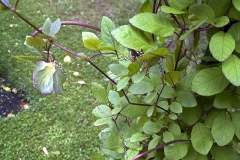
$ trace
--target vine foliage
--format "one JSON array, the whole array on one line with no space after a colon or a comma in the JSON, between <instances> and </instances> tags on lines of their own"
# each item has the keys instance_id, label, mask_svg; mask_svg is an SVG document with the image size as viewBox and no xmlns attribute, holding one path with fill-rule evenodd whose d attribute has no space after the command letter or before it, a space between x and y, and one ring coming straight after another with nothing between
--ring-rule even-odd
<instances>
[{"instance_id":1,"label":"vine foliage","mask_svg":"<svg viewBox=\"0 0 240 160\"><path fill-rule=\"evenodd\" d=\"M23 56L15 57L21 60L38 60L33 73L33 86L43 94L48 94L54 91L60 95L66 76L63 69L59 67L55 55L50 51L52 46L56 46L70 54L87 62L99 71L110 82L106 86L93 82L91 89L99 103L92 112L98 119L94 122L95 126L106 126L98 135L102 141L100 153L94 154L92 159L131 159L135 159L204 160L210 159L223 160L237 160L239 156L240 123L240 61L239 57L240 49L240 3L236 0L145 0L136 15L129 19L129 24L116 27L114 23L108 17L103 17L100 28L82 22L64 21L57 20L53 22L48 18L44 23L42 28L38 28L16 11L18 0L13 8L7 0L1 0L2 9L11 11L36 30L32 36L27 36L25 43L29 49L42 55L41 59L35 57ZM91 32L82 32L83 47L98 52L91 56L79 55L54 41L54 36L60 29L61 25L77 25L99 31L98 35ZM106 56L111 59L107 73L102 70L91 60L100 56ZM209 43L204 55L199 53L198 47L202 45L201 36L207 36Z\"/></svg>"}]
</instances>

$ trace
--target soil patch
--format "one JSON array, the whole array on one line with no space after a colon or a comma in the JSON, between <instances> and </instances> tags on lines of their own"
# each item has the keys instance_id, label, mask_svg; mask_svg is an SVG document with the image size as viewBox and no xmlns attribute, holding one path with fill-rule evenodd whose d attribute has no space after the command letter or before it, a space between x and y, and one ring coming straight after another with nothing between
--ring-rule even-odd
<instances>
[{"instance_id":1,"label":"soil patch","mask_svg":"<svg viewBox=\"0 0 240 160\"><path fill-rule=\"evenodd\" d=\"M0 118L3 118L9 116L13 114L13 115L17 113L17 112L21 110L23 101L23 95L16 92L18 91L14 88L11 88L7 87L6 82L4 79L0 78Z\"/></svg>"}]
</instances>

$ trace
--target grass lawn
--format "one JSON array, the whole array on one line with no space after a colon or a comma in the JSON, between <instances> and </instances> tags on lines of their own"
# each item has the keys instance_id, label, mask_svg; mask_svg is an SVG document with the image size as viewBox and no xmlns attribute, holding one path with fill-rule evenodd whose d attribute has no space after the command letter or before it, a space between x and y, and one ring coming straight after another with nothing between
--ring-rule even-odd
<instances>
[{"instance_id":1,"label":"grass lawn","mask_svg":"<svg viewBox=\"0 0 240 160\"><path fill-rule=\"evenodd\" d=\"M94 127L93 123L95 119L91 112L96 105L96 101L92 98L90 90L90 85L92 81L104 83L101 75L95 70L84 62L71 57L72 59L71 64L63 63L63 58L68 54L56 48L51 51L55 53L60 64L68 74L67 82L64 85L64 93L60 95L53 94L49 95L42 95L32 87L32 71L36 62L17 61L13 56L20 55L33 55L23 44L26 35L30 35L34 30L10 12L6 12L0 11L0 26L1 34L0 41L1 45L0 50L0 77L3 76L10 82L9 87L15 87L19 90L25 91L29 102L30 109L19 112L15 117L0 119L0 159L8 160L51 159L65 159L69 160L74 159L90 159L91 155L98 150L99 145L98 135L100 128ZM127 18L130 18L137 10L140 4L140 0L134 0L130 1L126 0L92 0L43 0L39 1L33 0L20 0L18 8L19 12L37 26L40 28L48 16L53 22L57 18L64 20L73 20L82 21L99 26L103 15L112 19L118 25L123 24L127 24ZM78 53L82 52L88 55L94 54L83 48L81 37L81 31L91 31L80 27L71 27L67 26L62 28L56 37L56 41L62 45ZM106 61L101 58L96 61L98 66L105 69L107 66ZM77 83L80 80L86 82L86 85L81 85ZM44 146L50 154L45 155L43 151ZM80 76L74 76L74 72L78 72ZM13 0L10 0L11 4L15 4Z\"/></svg>"}]
</instances>

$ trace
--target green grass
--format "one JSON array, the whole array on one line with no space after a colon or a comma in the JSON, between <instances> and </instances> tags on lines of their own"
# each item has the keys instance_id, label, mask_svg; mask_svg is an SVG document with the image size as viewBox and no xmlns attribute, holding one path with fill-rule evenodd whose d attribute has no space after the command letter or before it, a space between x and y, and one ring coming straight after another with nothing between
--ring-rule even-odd
<instances>
[{"instance_id":1,"label":"green grass","mask_svg":"<svg viewBox=\"0 0 240 160\"><path fill-rule=\"evenodd\" d=\"M23 159L21 160L38 159L90 159L92 153L98 150L99 145L98 134L101 129L93 126L95 119L91 112L96 104L95 99L91 96L90 85L92 81L103 83L103 77L92 67L80 60L76 60L73 56L70 64L62 63L63 59L67 54L55 47L52 52L56 54L58 61L68 74L68 79L64 86L64 93L60 95L53 94L49 95L43 95L34 89L32 85L31 75L36 62L17 61L13 56L20 55L33 55L23 44L26 35L30 35L34 30L10 12L6 12L0 11L0 26L1 36L0 41L1 45L0 50L0 75L6 77L12 86L20 90L25 91L30 105L30 109L18 113L15 117L2 119L0 121L0 159L8 160ZM132 16L139 6L139 0L121 0L117 1L113 0L95 0L94 2L81 0L43 0L41 1L29 0L20 1L18 9L20 13L34 24L41 27L47 17L50 17L53 22L57 17L63 20L77 20L100 26L101 16L106 16L112 19L118 25L127 23L127 19ZM74 27L64 26L56 37L56 41L62 45L78 53L83 52L88 55L94 54L83 48L81 37L81 31L91 31L80 27ZM98 58L96 62L103 69L107 68L106 59ZM75 82L81 80L85 81L87 85L80 85ZM50 155L46 156L43 151L43 147L47 148ZM72 72L79 72L80 76L74 77ZM14 4L12 0L10 4Z\"/></svg>"}]
</instances>

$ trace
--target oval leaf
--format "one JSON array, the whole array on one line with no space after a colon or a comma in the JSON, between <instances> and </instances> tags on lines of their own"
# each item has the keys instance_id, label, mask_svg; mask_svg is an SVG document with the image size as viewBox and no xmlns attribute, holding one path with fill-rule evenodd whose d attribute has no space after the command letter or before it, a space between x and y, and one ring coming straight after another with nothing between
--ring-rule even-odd
<instances>
[{"instance_id":1,"label":"oval leaf","mask_svg":"<svg viewBox=\"0 0 240 160\"><path fill-rule=\"evenodd\" d=\"M215 67L213 68L208 68L201 71L196 74L192 82L192 90L200 95L209 96L217 94L221 92L228 86L229 82L225 77L222 72L220 67Z\"/></svg>"},{"instance_id":2,"label":"oval leaf","mask_svg":"<svg viewBox=\"0 0 240 160\"><path fill-rule=\"evenodd\" d=\"M213 35L209 43L209 48L213 56L216 60L221 61L221 62L225 60L231 55L235 48L235 42L231 35L229 33L225 33L221 31Z\"/></svg>"},{"instance_id":3,"label":"oval leaf","mask_svg":"<svg viewBox=\"0 0 240 160\"><path fill-rule=\"evenodd\" d=\"M240 11L240 5L239 0L233 0L232 2L235 8L239 11Z\"/></svg>"},{"instance_id":4,"label":"oval leaf","mask_svg":"<svg viewBox=\"0 0 240 160\"><path fill-rule=\"evenodd\" d=\"M137 29L132 26L128 25L124 25L116 29L111 32L113 36L119 43L125 47L137 50L137 51L141 51L142 49L144 52L148 52L157 49L157 45L151 40L146 37L143 32Z\"/></svg>"},{"instance_id":5,"label":"oval leaf","mask_svg":"<svg viewBox=\"0 0 240 160\"><path fill-rule=\"evenodd\" d=\"M213 122L213 124L211 132L213 136L214 139L219 146L223 146L228 144L232 139L234 135L234 132L235 130L230 118L229 114L224 112L221 112L215 119Z\"/></svg>"},{"instance_id":6,"label":"oval leaf","mask_svg":"<svg viewBox=\"0 0 240 160\"><path fill-rule=\"evenodd\" d=\"M129 89L129 93L130 92L133 94L143 94L151 92L153 89L153 87L150 83L142 81L141 82L133 84Z\"/></svg>"},{"instance_id":7,"label":"oval leaf","mask_svg":"<svg viewBox=\"0 0 240 160\"><path fill-rule=\"evenodd\" d=\"M214 10L208 5L204 4L194 4L196 5L192 5L190 8L190 13L193 13L197 18L201 20L206 20L204 19L208 18L208 22L212 24L214 24L215 14Z\"/></svg>"},{"instance_id":8,"label":"oval leaf","mask_svg":"<svg viewBox=\"0 0 240 160\"><path fill-rule=\"evenodd\" d=\"M26 36L26 44L30 46L39 46L44 47L45 46L45 42L41 39L33 37L28 36L27 38Z\"/></svg>"},{"instance_id":9,"label":"oval leaf","mask_svg":"<svg viewBox=\"0 0 240 160\"><path fill-rule=\"evenodd\" d=\"M105 45L114 47L114 40L111 34L111 31L115 29L115 26L113 22L107 17L103 16L101 24L101 39L104 43Z\"/></svg>"},{"instance_id":10,"label":"oval leaf","mask_svg":"<svg viewBox=\"0 0 240 160\"><path fill-rule=\"evenodd\" d=\"M202 154L207 155L211 148L213 143L213 139L209 128L207 128L204 124L200 123L196 123L198 124L195 124L192 130L191 135L191 139L193 147L196 151Z\"/></svg>"},{"instance_id":11,"label":"oval leaf","mask_svg":"<svg viewBox=\"0 0 240 160\"><path fill-rule=\"evenodd\" d=\"M175 30L173 21L164 17L159 14L147 13L140 13L142 14L138 14L129 20L130 23L134 26L144 31L149 32L155 34L160 37L166 37L172 35Z\"/></svg>"},{"instance_id":12,"label":"oval leaf","mask_svg":"<svg viewBox=\"0 0 240 160\"><path fill-rule=\"evenodd\" d=\"M162 7L161 5L161 11L166 13L179 14L184 14L185 12L175 8L163 5Z\"/></svg>"},{"instance_id":13,"label":"oval leaf","mask_svg":"<svg viewBox=\"0 0 240 160\"><path fill-rule=\"evenodd\" d=\"M33 73L33 86L42 93L44 94L48 94L52 92L53 90L53 75L55 71L55 67L53 63L47 63L43 61L40 61L36 66Z\"/></svg>"},{"instance_id":14,"label":"oval leaf","mask_svg":"<svg viewBox=\"0 0 240 160\"><path fill-rule=\"evenodd\" d=\"M237 56L233 55L231 55L227 60L223 62L222 66L222 70L225 76L232 84L236 86L240 86L240 60Z\"/></svg>"},{"instance_id":15,"label":"oval leaf","mask_svg":"<svg viewBox=\"0 0 240 160\"><path fill-rule=\"evenodd\" d=\"M58 94L61 94L63 89L63 84L65 81L67 77L64 71L61 67L55 65L55 68L56 70L53 76L53 82L54 80L53 87L54 91Z\"/></svg>"}]
</instances>

